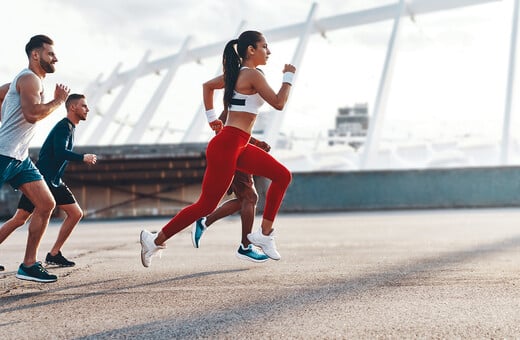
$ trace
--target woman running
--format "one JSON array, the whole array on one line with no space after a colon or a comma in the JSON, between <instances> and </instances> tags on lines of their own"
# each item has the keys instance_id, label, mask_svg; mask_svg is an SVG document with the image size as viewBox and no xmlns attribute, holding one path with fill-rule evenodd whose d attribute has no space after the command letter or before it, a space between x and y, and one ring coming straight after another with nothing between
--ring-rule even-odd
<instances>
[{"instance_id":1,"label":"woman running","mask_svg":"<svg viewBox=\"0 0 520 340\"><path fill-rule=\"evenodd\" d=\"M206 152L207 165L202 184L202 189L199 199L191 205L184 208L164 226L159 233L152 233L146 230L141 231L140 237L142 265L146 267L150 266L152 257L165 247L165 241L192 224L196 220L213 212L229 188L236 170L268 178L272 181L267 192L263 218L260 229L248 235L248 239L255 245L260 247L268 257L278 261L281 257L275 246L273 223L291 179L290 171L262 149L249 143L253 127L260 107L265 101L277 110L282 110L287 102L295 70L294 66L290 64L284 65L282 86L277 93L269 86L262 72L256 68L260 65L265 65L271 52L263 35L256 31L245 31L236 39L230 41L226 44L223 55L223 75L211 80L203 86L206 115L211 128L219 133L209 142ZM213 107L213 86L206 85L213 82L221 82L224 89L224 105L229 111L225 126L218 120Z\"/></svg>"}]
</instances>

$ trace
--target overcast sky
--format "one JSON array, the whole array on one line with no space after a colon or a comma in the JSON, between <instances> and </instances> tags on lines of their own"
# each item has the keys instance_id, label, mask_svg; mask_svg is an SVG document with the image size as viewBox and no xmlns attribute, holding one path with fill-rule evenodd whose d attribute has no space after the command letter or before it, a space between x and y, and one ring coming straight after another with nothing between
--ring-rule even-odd
<instances>
[{"instance_id":1,"label":"overcast sky","mask_svg":"<svg viewBox=\"0 0 520 340\"><path fill-rule=\"evenodd\" d=\"M98 75L108 76L120 61L123 71L135 67L147 49L151 51L150 61L176 53L188 35L193 37L192 47L232 39L241 20L247 22L246 29L267 30L305 21L313 1L303 0L269 1L239 0L220 1L210 0L45 0L17 0L5 2L0 13L0 26L3 32L0 83L10 82L17 72L28 65L23 48L32 35L43 33L53 37L59 61L56 73L46 78L47 100L52 96L52 85L57 82L68 84L74 92L83 92ZM434 14L415 16L414 20L404 19L392 86L387 107L387 122L383 136L441 134L454 132L497 135L501 128L505 95L513 0L502 1ZM297 136L313 136L333 127L335 114L339 107L364 102L373 105L393 22L386 21L381 23L327 32L326 36L312 36L304 57L285 117L283 132ZM167 122L177 129L184 130L201 103L201 82L216 75L220 60L216 57L198 64L182 66L152 122L152 126L162 126ZM397 2L382 0L317 0L319 18L381 6ZM272 57L264 69L272 88L280 87L282 65L291 61L295 41L271 44ZM135 121L155 89L136 86L135 93L118 115L119 119ZM63 108L44 123L33 144L40 144L48 131L47 127L65 115ZM93 114L89 123L96 122Z\"/></svg>"}]
</instances>

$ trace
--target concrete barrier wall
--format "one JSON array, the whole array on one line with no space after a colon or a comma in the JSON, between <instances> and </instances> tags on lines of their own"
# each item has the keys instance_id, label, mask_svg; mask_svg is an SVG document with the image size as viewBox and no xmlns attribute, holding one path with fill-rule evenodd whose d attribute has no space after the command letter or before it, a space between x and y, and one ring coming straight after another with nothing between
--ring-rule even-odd
<instances>
[{"instance_id":1,"label":"concrete barrier wall","mask_svg":"<svg viewBox=\"0 0 520 340\"><path fill-rule=\"evenodd\" d=\"M436 208L520 206L520 167L487 167L483 168L470 168L378 171L346 172L295 173L291 184L283 202L282 211L291 212L343 211L348 210Z\"/></svg>"},{"instance_id":2,"label":"concrete barrier wall","mask_svg":"<svg viewBox=\"0 0 520 340\"><path fill-rule=\"evenodd\" d=\"M520 206L520 167L484 167L473 168L371 171L294 173L292 182L281 206L281 212L314 212L397 209L497 207ZM85 218L104 218L157 215L173 215L186 204L196 199L200 191L200 184L194 184L188 188L183 187L168 193L154 196L152 200L130 200L135 194L127 193L111 194L94 187L69 185L85 211ZM6 218L14 213L18 199L17 194L7 185L1 189L0 204L3 210L0 216ZM256 182L260 197L258 211L262 212L267 180L259 178ZM136 184L132 189L136 192L153 192L146 186ZM132 201L125 205L117 204L127 200Z\"/></svg>"}]
</instances>

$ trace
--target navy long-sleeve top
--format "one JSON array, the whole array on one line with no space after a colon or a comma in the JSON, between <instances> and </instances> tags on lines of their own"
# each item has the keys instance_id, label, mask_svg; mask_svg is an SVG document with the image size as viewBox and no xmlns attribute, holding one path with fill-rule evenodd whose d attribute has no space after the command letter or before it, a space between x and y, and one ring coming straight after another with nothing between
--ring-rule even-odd
<instances>
[{"instance_id":1,"label":"navy long-sleeve top","mask_svg":"<svg viewBox=\"0 0 520 340\"><path fill-rule=\"evenodd\" d=\"M48 183L54 186L59 186L62 182L61 178L69 161L83 161L83 155L73 152L73 141L75 126L68 118L64 118L56 124L47 137L40 150L39 157L36 165L43 176Z\"/></svg>"}]
</instances>

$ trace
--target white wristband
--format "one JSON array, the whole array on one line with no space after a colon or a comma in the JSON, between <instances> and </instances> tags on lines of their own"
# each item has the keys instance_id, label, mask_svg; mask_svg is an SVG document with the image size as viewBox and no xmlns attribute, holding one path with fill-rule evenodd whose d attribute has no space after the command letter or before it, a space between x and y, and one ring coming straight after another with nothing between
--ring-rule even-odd
<instances>
[{"instance_id":1,"label":"white wristband","mask_svg":"<svg viewBox=\"0 0 520 340\"><path fill-rule=\"evenodd\" d=\"M294 73L292 72L284 72L283 75L283 83L289 83L287 84L292 85L294 76Z\"/></svg>"},{"instance_id":2,"label":"white wristband","mask_svg":"<svg viewBox=\"0 0 520 340\"><path fill-rule=\"evenodd\" d=\"M205 112L208 122L210 123L218 119L215 112L214 109L210 109Z\"/></svg>"}]
</instances>

